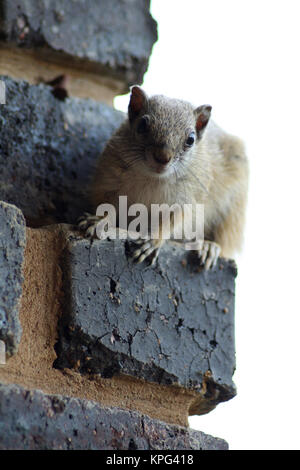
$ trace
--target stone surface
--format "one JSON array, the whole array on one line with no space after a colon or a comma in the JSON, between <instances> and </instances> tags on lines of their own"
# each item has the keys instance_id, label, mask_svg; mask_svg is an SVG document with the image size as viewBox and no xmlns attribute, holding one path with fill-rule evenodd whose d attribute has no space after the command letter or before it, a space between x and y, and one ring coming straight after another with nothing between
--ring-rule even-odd
<instances>
[{"instance_id":1,"label":"stone surface","mask_svg":"<svg viewBox=\"0 0 300 470\"><path fill-rule=\"evenodd\" d=\"M89 211L86 189L100 153L108 139L124 118L123 114L105 105L88 100L73 98L62 102L53 97L50 87L44 85L32 86L25 82L17 82L9 78L3 78L6 84L6 104L0 106L0 199L16 205L21 209L29 225L37 226L56 221L74 223L83 211Z\"/></svg>"},{"instance_id":2,"label":"stone surface","mask_svg":"<svg viewBox=\"0 0 300 470\"><path fill-rule=\"evenodd\" d=\"M7 357L11 356L17 351L21 338L22 330L19 319L20 298L22 293L23 275L22 271L24 259L25 239L26 239L25 228L25 221L21 211L14 206L0 201L0 340L4 342Z\"/></svg>"},{"instance_id":3,"label":"stone surface","mask_svg":"<svg viewBox=\"0 0 300 470\"><path fill-rule=\"evenodd\" d=\"M87 241L71 234L62 258L65 297L63 307L63 314L60 325L60 339L56 348L58 356L55 366L61 368L74 368L82 373L95 373L107 378L122 373L165 385L177 384L188 389L197 390L202 399L201 403L192 410L192 414L200 414L208 411L218 403L232 398L236 393L232 378L235 366L234 323L234 283L237 269L232 261L220 260L216 268L208 272L199 272L198 266L191 261L186 262L184 248L168 244L163 248L156 267L147 269L144 264L132 266L132 262L126 255L126 241L94 241L92 245Z\"/></svg>"},{"instance_id":4,"label":"stone surface","mask_svg":"<svg viewBox=\"0 0 300 470\"><path fill-rule=\"evenodd\" d=\"M20 0L16 3L9 0L0 0L1 21L0 26L0 39L4 42L24 48L34 48L36 53L47 57L49 61L64 61L67 65L71 62L74 66L83 67L88 70L121 78L129 85L142 82L143 77L148 65L148 61L153 45L157 38L156 24L149 12L150 0L51 0Z\"/></svg>"},{"instance_id":5,"label":"stone surface","mask_svg":"<svg viewBox=\"0 0 300 470\"><path fill-rule=\"evenodd\" d=\"M13 450L73 449L115 450L227 450L228 446L224 440L207 435L201 432L163 423L133 411L126 411L119 408L105 408L92 401L66 397L61 395L47 395L38 390L30 391L15 385L0 385L0 449Z\"/></svg>"},{"instance_id":6,"label":"stone surface","mask_svg":"<svg viewBox=\"0 0 300 470\"><path fill-rule=\"evenodd\" d=\"M70 231L70 226L64 225L54 225L38 229L26 228L26 240L25 259L23 271L24 279L19 316L22 328L22 338L17 353L6 361L0 368L0 383L15 383L27 389L39 389L50 394L60 394L99 402L103 406L117 407L133 410L168 423L184 426L188 426L188 418L191 409L199 410L200 402L207 404L206 398L201 398L198 392L178 386L163 385L130 376L121 375L115 376L110 379L102 378L97 374L82 374L74 369L57 369L52 366L57 356L54 349L57 341L57 323L62 314L62 271L60 267L64 248L67 241L66 233Z\"/></svg>"}]
</instances>

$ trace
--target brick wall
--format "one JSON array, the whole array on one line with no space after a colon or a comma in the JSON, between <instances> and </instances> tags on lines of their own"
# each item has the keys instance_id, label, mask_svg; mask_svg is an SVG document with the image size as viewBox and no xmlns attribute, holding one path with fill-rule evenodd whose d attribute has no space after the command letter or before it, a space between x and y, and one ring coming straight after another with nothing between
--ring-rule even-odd
<instances>
[{"instance_id":1,"label":"brick wall","mask_svg":"<svg viewBox=\"0 0 300 470\"><path fill-rule=\"evenodd\" d=\"M89 209L86 191L98 157L106 142L126 116L112 108L113 97L128 90L133 83L141 83L153 45L157 38L156 24L149 13L149 1L138 0L44 1L22 0L18 2L2 0L0 4L0 80L5 83L6 103L0 106L0 340L6 351L6 360L0 366L0 449L227 449L227 442L188 428L188 415L207 413L220 403L231 399L236 392L232 377L235 366L234 331L234 288L236 268L232 261L221 259L215 269L209 272L200 271L183 249L171 243L166 245L156 266L150 269L135 265L127 258L127 241L95 241L92 245L78 233L74 224L78 216Z\"/></svg>"}]
</instances>

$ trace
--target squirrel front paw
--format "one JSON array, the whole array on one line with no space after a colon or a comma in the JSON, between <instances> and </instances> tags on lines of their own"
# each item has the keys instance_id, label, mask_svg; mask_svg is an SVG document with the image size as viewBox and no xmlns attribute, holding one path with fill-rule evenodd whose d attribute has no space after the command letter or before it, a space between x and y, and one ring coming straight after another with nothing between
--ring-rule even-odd
<instances>
[{"instance_id":1,"label":"squirrel front paw","mask_svg":"<svg viewBox=\"0 0 300 470\"><path fill-rule=\"evenodd\" d=\"M103 220L102 216L93 215L89 213L85 212L82 216L78 218L77 223L78 229L83 232L85 237L90 239L98 237L97 236L97 226L99 222Z\"/></svg>"},{"instance_id":2,"label":"squirrel front paw","mask_svg":"<svg viewBox=\"0 0 300 470\"><path fill-rule=\"evenodd\" d=\"M161 247L163 243L163 240L151 239L139 239L134 241L133 246L134 244L134 249L132 255L133 260L137 263L141 263L146 260L150 261L150 265L154 265L158 257L159 252Z\"/></svg>"},{"instance_id":3,"label":"squirrel front paw","mask_svg":"<svg viewBox=\"0 0 300 470\"><path fill-rule=\"evenodd\" d=\"M200 242L199 248L196 251L197 255L198 255L201 265L204 265L204 270L208 270L216 266L219 257L221 252L221 248L219 244L216 243L211 241L204 240Z\"/></svg>"}]
</instances>

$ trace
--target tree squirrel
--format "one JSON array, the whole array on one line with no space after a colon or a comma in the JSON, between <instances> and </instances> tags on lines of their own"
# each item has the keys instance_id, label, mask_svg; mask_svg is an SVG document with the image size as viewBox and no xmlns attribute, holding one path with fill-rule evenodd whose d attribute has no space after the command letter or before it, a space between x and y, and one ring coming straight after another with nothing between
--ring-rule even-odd
<instances>
[{"instance_id":1,"label":"tree squirrel","mask_svg":"<svg viewBox=\"0 0 300 470\"><path fill-rule=\"evenodd\" d=\"M99 160L91 190L91 201L95 207L103 203L109 203L118 208L119 196L124 195L128 196L128 204L142 203L150 210L151 204L171 204L200 203L204 204L204 238L197 248L200 263L207 269L214 267L219 256L230 257L241 248L247 196L248 176L248 164L243 143L239 138L227 134L210 119L211 106L203 105L195 109L189 102L158 95L150 97L138 86L132 86L127 118L108 142ZM156 239L140 240L133 254L134 261L141 262L147 259L154 263L164 241L162 235L164 227L160 227L160 232ZM94 237L99 216L86 214L79 221L79 228L84 231L86 237ZM173 227L178 222L173 216Z\"/></svg>"}]
</instances>

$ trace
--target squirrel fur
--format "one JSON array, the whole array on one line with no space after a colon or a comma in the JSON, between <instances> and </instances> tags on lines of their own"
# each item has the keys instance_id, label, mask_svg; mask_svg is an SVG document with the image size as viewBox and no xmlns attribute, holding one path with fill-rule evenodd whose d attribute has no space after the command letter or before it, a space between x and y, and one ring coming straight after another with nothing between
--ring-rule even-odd
<instances>
[{"instance_id":1,"label":"squirrel fur","mask_svg":"<svg viewBox=\"0 0 300 470\"><path fill-rule=\"evenodd\" d=\"M219 255L231 258L242 246L248 183L248 162L242 140L225 132L210 119L211 107L206 105L195 108L188 102L159 95L149 97L140 86L132 86L128 109L128 117L108 142L99 160L91 189L91 200L94 208L103 203L109 203L118 208L119 196L124 195L128 196L128 205L142 203L150 210L151 204L204 204L204 240L198 251L201 262L207 269L215 265ZM140 262L147 258L154 262L164 241L160 235L154 240L143 241L134 254L134 258ZM79 223L80 228L86 232L86 236L95 236L96 216L84 216Z\"/></svg>"}]
</instances>

